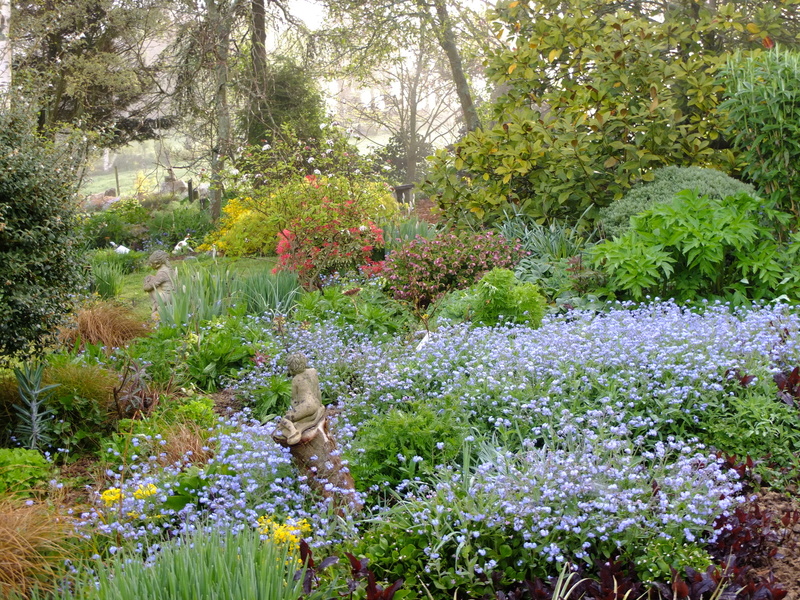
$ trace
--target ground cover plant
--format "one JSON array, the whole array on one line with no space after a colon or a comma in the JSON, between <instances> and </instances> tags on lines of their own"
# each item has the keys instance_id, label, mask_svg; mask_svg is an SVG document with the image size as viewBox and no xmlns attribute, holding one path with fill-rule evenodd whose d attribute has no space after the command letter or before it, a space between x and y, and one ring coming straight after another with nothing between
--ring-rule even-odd
<instances>
[{"instance_id":1,"label":"ground cover plant","mask_svg":"<svg viewBox=\"0 0 800 600\"><path fill-rule=\"evenodd\" d=\"M778 303L741 309L711 302L698 311L658 301L638 307L618 304L605 313L581 312L545 317L538 330L526 325L477 326L457 323L432 331L424 345L392 333L358 329L357 323L327 317L313 323L264 316L245 318L247 334L237 338L255 357L229 378L243 398L265 406L259 416L270 420L285 400L283 358L290 352L303 351L319 372L324 402L335 408L332 429L367 504L364 512L338 514L299 478L288 455L269 438L275 423L253 421L245 414L214 421L202 446L167 457L167 430L135 426L118 438L107 457L109 478L82 519L82 531L91 535L93 550L104 556L121 548L153 556L167 540L198 530L245 531L267 518L279 523L309 523L305 537L317 556L341 555L343 549L369 561L369 567L385 589L402 578L394 597L475 598L513 588L518 582L557 575L568 562L599 578L596 559L620 560L635 581L673 583L673 569L691 568L699 574L719 563L715 523L745 501L744 481L719 453L750 455L763 482L780 487L800 448L797 409L783 401L773 375L800 363L797 335L800 319L790 307Z\"/></svg>"}]
</instances>

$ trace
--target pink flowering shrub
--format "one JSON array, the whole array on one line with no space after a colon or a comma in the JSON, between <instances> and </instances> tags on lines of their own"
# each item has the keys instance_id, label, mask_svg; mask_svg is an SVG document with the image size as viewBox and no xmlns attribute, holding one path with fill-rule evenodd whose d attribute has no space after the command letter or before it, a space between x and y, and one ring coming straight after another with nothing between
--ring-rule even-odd
<instances>
[{"instance_id":1,"label":"pink flowering shrub","mask_svg":"<svg viewBox=\"0 0 800 600\"><path fill-rule=\"evenodd\" d=\"M477 234L466 234L440 233L431 239L419 237L393 252L386 259L384 273L395 299L411 302L417 309L424 309L449 291L467 288L479 280L484 273L494 268L511 268L524 254L519 246L513 246L503 237L492 232Z\"/></svg>"},{"instance_id":2,"label":"pink flowering shrub","mask_svg":"<svg viewBox=\"0 0 800 600\"><path fill-rule=\"evenodd\" d=\"M337 271L357 270L361 268L375 269L372 257L374 249L383 247L383 232L369 218L363 206L354 199L338 201L325 197L317 204L301 200L301 210L287 222L286 228L278 234L278 243L276 248L278 263L273 272L284 270L296 272L301 283L307 290L320 287L320 276Z\"/></svg>"}]
</instances>

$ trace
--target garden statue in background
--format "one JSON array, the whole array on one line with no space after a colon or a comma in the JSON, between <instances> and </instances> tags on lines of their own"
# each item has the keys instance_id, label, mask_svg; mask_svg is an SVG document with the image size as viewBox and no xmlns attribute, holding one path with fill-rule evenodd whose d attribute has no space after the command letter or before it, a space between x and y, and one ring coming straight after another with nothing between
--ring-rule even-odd
<instances>
[{"instance_id":1,"label":"garden statue in background","mask_svg":"<svg viewBox=\"0 0 800 600\"><path fill-rule=\"evenodd\" d=\"M287 358L288 373L292 378L292 390L291 407L279 423L272 436L277 443L290 449L291 454L301 473L307 476L309 485L325 498L332 498L334 503L340 510L347 505L356 510L362 509L362 502L355 491L353 480L349 472L342 464L336 449L336 444L328 430L326 411L322 401L317 371L312 368L307 368L307 357L300 353L294 353Z\"/></svg>"},{"instance_id":2,"label":"garden statue in background","mask_svg":"<svg viewBox=\"0 0 800 600\"><path fill-rule=\"evenodd\" d=\"M167 304L171 301L172 295L177 279L177 272L175 268L170 267L169 256L164 250L157 250L150 255L147 264L152 268L157 269L156 274L145 276L143 289L150 294L152 306L152 316L154 320L158 320L159 303L163 305Z\"/></svg>"}]
</instances>

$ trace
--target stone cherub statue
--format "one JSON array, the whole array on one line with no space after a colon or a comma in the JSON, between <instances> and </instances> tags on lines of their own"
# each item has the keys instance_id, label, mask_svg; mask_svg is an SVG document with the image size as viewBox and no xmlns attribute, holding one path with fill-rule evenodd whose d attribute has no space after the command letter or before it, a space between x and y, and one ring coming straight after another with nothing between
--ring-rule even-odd
<instances>
[{"instance_id":1,"label":"stone cherub statue","mask_svg":"<svg viewBox=\"0 0 800 600\"><path fill-rule=\"evenodd\" d=\"M169 261L169 256L164 250L157 250L151 254L147 262L148 266L157 270L154 275L145 276L143 289L150 294L152 306L152 316L154 320L158 320L159 301L162 305L170 302L177 279L177 270L171 267Z\"/></svg>"},{"instance_id":2,"label":"stone cherub statue","mask_svg":"<svg viewBox=\"0 0 800 600\"><path fill-rule=\"evenodd\" d=\"M276 433L285 436L287 445L294 445L300 442L304 434L316 428L324 419L326 415L326 410L322 403L317 371L312 368L307 368L307 357L299 352L291 355L287 358L287 364L290 376L292 376L292 392L291 407L283 419L279 422Z\"/></svg>"}]
</instances>

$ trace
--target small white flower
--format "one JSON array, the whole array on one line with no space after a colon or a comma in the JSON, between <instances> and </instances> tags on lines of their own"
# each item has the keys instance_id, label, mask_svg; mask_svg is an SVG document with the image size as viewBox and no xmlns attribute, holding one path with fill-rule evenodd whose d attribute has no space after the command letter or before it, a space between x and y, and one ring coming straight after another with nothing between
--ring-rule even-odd
<instances>
[{"instance_id":1,"label":"small white flower","mask_svg":"<svg viewBox=\"0 0 800 600\"><path fill-rule=\"evenodd\" d=\"M267 151L271 149L271 145L268 143L267 143L262 146L262 151Z\"/></svg>"}]
</instances>

